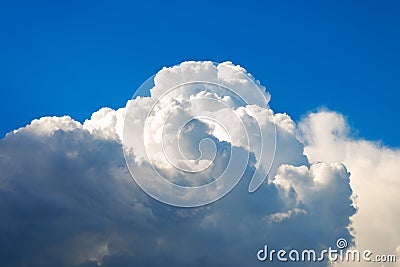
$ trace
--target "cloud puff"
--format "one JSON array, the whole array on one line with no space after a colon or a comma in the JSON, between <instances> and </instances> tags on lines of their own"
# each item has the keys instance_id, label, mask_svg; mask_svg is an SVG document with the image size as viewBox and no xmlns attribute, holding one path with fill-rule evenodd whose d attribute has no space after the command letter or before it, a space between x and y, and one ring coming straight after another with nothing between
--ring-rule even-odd
<instances>
[{"instance_id":1,"label":"cloud puff","mask_svg":"<svg viewBox=\"0 0 400 267\"><path fill-rule=\"evenodd\" d=\"M355 193L358 211L352 218L352 225L356 239L356 247L360 250L370 250L377 254L396 254L396 249L399 245L400 235L399 227L400 223L400 211L399 207L400 199L399 191L400 185L400 151L385 147L378 143L364 140L356 140L349 135L351 130L342 115L331 111L321 111L316 113L312 113L303 119L299 126L305 143L305 152L311 161L323 160L329 162L339 160L345 164L351 173L350 183ZM356 266L358 263L347 263L343 266ZM386 262L383 266L395 266Z\"/></svg>"},{"instance_id":2,"label":"cloud puff","mask_svg":"<svg viewBox=\"0 0 400 267\"><path fill-rule=\"evenodd\" d=\"M265 219L269 222L273 222L278 223L282 222L282 221L290 218L293 216L295 216L301 214L306 214L308 213L304 210L299 208L295 208L291 210L289 210L286 212L280 212L271 214L266 216Z\"/></svg>"},{"instance_id":3,"label":"cloud puff","mask_svg":"<svg viewBox=\"0 0 400 267\"><path fill-rule=\"evenodd\" d=\"M226 63L216 65L210 62L185 62L178 66L163 69L157 74L151 96L133 99L126 104L134 111L127 113L127 107L116 110L104 108L96 112L82 124L68 117L47 117L35 120L29 125L8 134L0 143L0 233L1 266L214 266L254 266L266 264L257 261L256 252L266 244L274 248L305 248L323 249L334 245L338 237L353 241L349 231L350 218L355 212L352 202L352 192L347 169L341 163L310 163L303 153L304 146L299 137L295 123L286 114L275 114L249 91L249 82L223 66L229 66L247 76L259 87L258 82L241 67ZM191 146L206 136L213 140L220 157L202 179L219 172L226 160L225 149L235 146L241 153L250 152L250 159L245 167L242 179L234 189L222 199L209 205L195 208L177 208L158 202L143 192L132 179L125 164L123 150L124 120L129 119L133 128L142 126L148 109L166 88L185 82L188 77L212 81L234 86L248 98L250 104L239 103L216 91L200 90L194 87L166 98L153 117L162 116L185 100L206 95L228 104L229 110L219 106L203 106L201 101L178 110L176 119L188 117L194 109L223 117L226 112L233 112L250 127L255 119L248 114L256 114L265 120L260 121L261 128L277 127L277 145L276 157L268 179L256 192L249 194L247 190L261 152L244 143L240 130L232 123L230 139L215 125L199 120L186 128L186 153L192 153ZM185 176L167 166L156 147L150 147L160 172L175 174L176 183L192 183ZM131 143L135 157L133 162L137 168L147 164L141 146L132 138ZM157 142L158 120L154 120L147 133ZM165 129L168 137L173 139L176 130L173 123ZM270 94L263 92L267 104ZM172 153L172 159L180 155Z\"/></svg>"}]
</instances>

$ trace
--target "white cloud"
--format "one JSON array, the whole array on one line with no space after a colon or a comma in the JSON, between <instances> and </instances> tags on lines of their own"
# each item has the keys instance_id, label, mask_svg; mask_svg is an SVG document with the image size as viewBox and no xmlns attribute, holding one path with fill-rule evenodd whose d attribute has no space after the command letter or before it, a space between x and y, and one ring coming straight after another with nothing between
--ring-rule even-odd
<instances>
[{"instance_id":1,"label":"white cloud","mask_svg":"<svg viewBox=\"0 0 400 267\"><path fill-rule=\"evenodd\" d=\"M82 125L69 117L47 117L34 121L29 125L7 135L0 143L0 215L0 232L7 233L0 237L0 249L6 256L2 258L2 266L97 266L255 266L262 263L257 262L256 252L266 244L277 249L285 247L306 248L325 248L333 245L338 237L345 237L350 243L349 218L355 213L351 199L352 193L346 168L340 163L310 163L303 154L304 145L296 135L296 126L287 114L274 114L268 106L269 94L263 91L264 103L250 88L260 84L242 68L225 62L216 66L210 62L186 62L172 68L165 68L158 73L150 97L137 98L128 102L131 113L125 107L115 111L106 107L98 111ZM149 197L132 181L125 164L121 142L124 137L124 120L129 120L128 128L136 132L136 138L129 139L129 145L133 148L135 168L144 173L153 186L158 186L140 138L145 139L150 155L161 173L165 173L180 183L204 182L223 170L228 158L225 152L234 146L240 156L249 154L250 160L245 165L243 178L233 191L213 204L197 208L185 209L168 206ZM174 146L177 129L175 123L183 121L200 112L214 117L230 130L230 136L220 132L223 128L199 119L183 129L182 151L189 157L179 162L190 168L201 166L187 159L195 159L199 155L193 149L203 138L208 137L214 142L217 153L212 168L199 175L196 181L188 180L186 175L170 166L158 144L165 141L172 162L182 157ZM256 128L256 118L263 118L257 123L266 134L264 141L269 148L276 125L277 137L277 148L275 160L268 181L256 192L249 194L247 189L262 151L257 136L250 136L251 143L247 145L239 121L249 129ZM142 131L147 112L166 89L183 82L202 79L235 87L246 99L245 103L235 100L231 95L207 88L191 87L186 90L176 91L164 98L149 122L145 138ZM171 110L176 117L165 128L165 133L159 133ZM205 144L203 148L206 163L213 149ZM217 101L212 105L201 102L204 96ZM186 106L181 104L188 99L197 100ZM239 75L231 68L249 77L251 82ZM267 168L268 162L260 162Z\"/></svg>"},{"instance_id":2,"label":"white cloud","mask_svg":"<svg viewBox=\"0 0 400 267\"><path fill-rule=\"evenodd\" d=\"M356 196L356 204L358 211L352 218L352 226L356 239L356 247L361 250L369 249L376 254L394 254L400 239L400 211L399 207L400 199L399 191L400 187L400 151L385 147L378 143L364 140L351 138L349 134L350 129L343 116L334 112L323 111L310 114L300 123L301 132L306 144L305 152L312 162L322 160L327 162L340 161L344 163L351 174L350 183ZM354 266L359 265L347 263L340 266ZM387 262L384 266L393 266Z\"/></svg>"},{"instance_id":3,"label":"white cloud","mask_svg":"<svg viewBox=\"0 0 400 267\"><path fill-rule=\"evenodd\" d=\"M296 208L289 210L286 212L280 212L271 214L266 216L267 217L263 218L269 222L279 223L283 221L284 220L291 218L293 216L295 216L301 214L306 214L308 213L304 210L299 208Z\"/></svg>"}]
</instances>

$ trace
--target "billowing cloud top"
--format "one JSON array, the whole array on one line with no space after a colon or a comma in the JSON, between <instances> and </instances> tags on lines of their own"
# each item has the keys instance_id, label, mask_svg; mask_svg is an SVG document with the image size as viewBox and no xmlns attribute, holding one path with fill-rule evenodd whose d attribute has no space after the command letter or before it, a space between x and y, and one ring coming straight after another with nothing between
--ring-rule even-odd
<instances>
[{"instance_id":1,"label":"billowing cloud top","mask_svg":"<svg viewBox=\"0 0 400 267\"><path fill-rule=\"evenodd\" d=\"M274 114L268 105L269 96L264 87L242 68L231 63L214 64L210 62L185 62L177 66L163 69L155 76L150 96L133 98L122 109L101 108L82 124L69 117L46 117L35 120L29 125L8 134L0 143L0 235L1 266L260 266L265 264L257 260L256 252L266 244L272 248L323 249L335 245L337 238L345 238L349 243L353 243L351 216L355 215L354 196L350 185L360 187L360 205L363 195L362 178L354 177L340 161L344 160L352 172L358 168L360 163L335 151L350 150L363 155L364 148L379 154L381 149L366 142L350 142L345 133L332 130L341 116L334 113L325 112L309 115L298 127L287 114ZM250 155L243 171L242 179L234 189L219 201L197 208L182 208L166 205L148 196L132 179L124 159L126 120L131 134L135 128L137 136L127 141L133 155L130 168L140 169L147 180L154 181L153 173L145 168L151 164L177 184L196 185L212 180L227 164L227 149L233 148ZM180 155L167 142L175 139L177 129L174 124L178 120L187 121L194 111L218 117L229 130L229 136L218 125L199 119L183 129L182 150L189 159L199 159L197 147L202 139L209 138L215 146L212 167L194 179L187 179L183 172L169 167L156 142L165 142L171 160L179 163L181 168L199 168L210 163L207 145L199 148L204 161L179 160ZM249 128L254 124L254 114L258 115L260 129L266 133L265 139L276 133L276 154L268 178L256 192L249 194L248 189L262 151L254 140L263 140L250 137L252 143L246 144L239 124L226 119L232 113ZM163 97L165 90L192 80L198 80L204 80L234 87L248 100L244 103L237 102L231 95L204 87L191 86ZM201 99L205 96L219 101L204 104L200 100L187 106L181 104L188 100ZM387 149L383 151L392 162L398 161L399 153ZM252 85L262 89L263 101L251 91ZM160 98L161 102L148 120L148 111ZM171 111L175 118L162 127L158 123L167 121ZM399 239L398 230L390 245L396 246ZM364 223L356 221L354 225L367 229ZM400 216L394 213L392 228ZM329 155L320 151L329 147ZM275 266L290 264L276 262ZM325 267L328 262L317 263ZM145 139L145 146L139 142ZM363 214L362 221L368 216ZM320 123L326 124L322 129Z\"/></svg>"}]
</instances>

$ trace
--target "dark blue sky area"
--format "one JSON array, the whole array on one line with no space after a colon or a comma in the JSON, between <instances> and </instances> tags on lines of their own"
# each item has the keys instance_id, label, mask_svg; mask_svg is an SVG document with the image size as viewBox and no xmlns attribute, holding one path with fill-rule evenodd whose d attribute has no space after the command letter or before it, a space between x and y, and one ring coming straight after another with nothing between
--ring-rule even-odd
<instances>
[{"instance_id":1,"label":"dark blue sky area","mask_svg":"<svg viewBox=\"0 0 400 267\"><path fill-rule=\"evenodd\" d=\"M91 113L104 106L115 108L122 107L141 83L164 66L174 65L186 60L210 60L218 62L229 60L244 67L267 86L272 95L271 105L276 112L286 112L296 120L310 111L325 107L345 114L359 136L374 140L381 140L387 145L400 147L399 111L400 65L400 1L183 1L179 2L165 1L116 2L92 1L2 1L0 11L0 88L1 92L0 119L0 135L27 124L33 119L48 115L69 115L80 121L90 117Z\"/></svg>"}]
</instances>

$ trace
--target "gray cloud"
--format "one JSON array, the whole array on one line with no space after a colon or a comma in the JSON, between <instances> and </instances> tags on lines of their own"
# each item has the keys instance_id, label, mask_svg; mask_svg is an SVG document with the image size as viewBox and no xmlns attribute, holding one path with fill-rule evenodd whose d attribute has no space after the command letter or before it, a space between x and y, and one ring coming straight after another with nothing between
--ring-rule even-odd
<instances>
[{"instance_id":1,"label":"gray cloud","mask_svg":"<svg viewBox=\"0 0 400 267\"><path fill-rule=\"evenodd\" d=\"M278 149L272 177L257 191L249 195L247 189L254 170L254 156L249 163L243 178L235 189L219 201L199 208L177 208L163 204L147 196L133 181L125 165L121 142L118 136L120 122L124 115L124 110L101 109L82 125L68 117L48 117L33 121L30 125L8 134L0 143L0 242L0 266L213 266L262 266L267 263L257 262L256 252L266 244L273 248L306 248L323 249L334 245L338 237L343 237L352 243L352 237L348 229L351 217L355 212L351 199L352 191L349 182L349 174L344 166L338 163L309 163L303 152L303 145L295 135L295 125L287 115L275 114L278 133ZM278 214L292 214L281 220L265 220Z\"/></svg>"}]
</instances>

